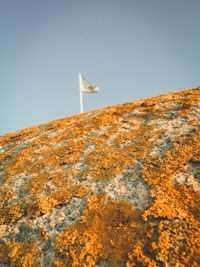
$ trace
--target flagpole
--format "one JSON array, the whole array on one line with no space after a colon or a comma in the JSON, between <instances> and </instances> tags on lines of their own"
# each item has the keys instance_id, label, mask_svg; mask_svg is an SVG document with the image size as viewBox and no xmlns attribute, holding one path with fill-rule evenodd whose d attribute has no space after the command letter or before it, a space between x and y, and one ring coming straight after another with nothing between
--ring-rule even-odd
<instances>
[{"instance_id":1,"label":"flagpole","mask_svg":"<svg viewBox=\"0 0 200 267\"><path fill-rule=\"evenodd\" d=\"M82 94L81 81L81 73L79 73L79 84L80 98L80 113L83 113L83 99Z\"/></svg>"}]
</instances>

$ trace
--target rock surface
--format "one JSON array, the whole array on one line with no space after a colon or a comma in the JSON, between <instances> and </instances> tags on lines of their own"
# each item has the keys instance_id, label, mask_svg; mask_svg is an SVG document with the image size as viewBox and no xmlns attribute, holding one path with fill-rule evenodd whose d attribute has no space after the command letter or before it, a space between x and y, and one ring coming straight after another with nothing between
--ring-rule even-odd
<instances>
[{"instance_id":1,"label":"rock surface","mask_svg":"<svg viewBox=\"0 0 200 267\"><path fill-rule=\"evenodd\" d=\"M43 124L0 136L0 266L100 266L200 266L200 88L196 88L162 95L152 98L105 108Z\"/></svg>"}]
</instances>

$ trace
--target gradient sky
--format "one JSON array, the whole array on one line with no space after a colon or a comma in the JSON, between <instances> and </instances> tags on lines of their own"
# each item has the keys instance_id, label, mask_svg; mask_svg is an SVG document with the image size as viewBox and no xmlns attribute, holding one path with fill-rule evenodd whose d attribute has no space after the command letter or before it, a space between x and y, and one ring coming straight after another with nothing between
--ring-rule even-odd
<instances>
[{"instance_id":1,"label":"gradient sky","mask_svg":"<svg viewBox=\"0 0 200 267\"><path fill-rule=\"evenodd\" d=\"M88 81L99 86L101 91L97 94L83 93L84 111L90 110L149 97L164 93L200 86L200 0L194 0L41 0L0 0L0 97L1 101L0 110L0 134L15 131L23 128L79 113L78 73L81 72Z\"/></svg>"}]
</instances>

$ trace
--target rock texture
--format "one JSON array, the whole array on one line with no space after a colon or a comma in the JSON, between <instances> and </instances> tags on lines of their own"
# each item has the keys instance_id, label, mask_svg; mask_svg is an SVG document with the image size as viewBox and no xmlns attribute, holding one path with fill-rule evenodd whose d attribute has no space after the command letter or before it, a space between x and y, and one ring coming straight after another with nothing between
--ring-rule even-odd
<instances>
[{"instance_id":1,"label":"rock texture","mask_svg":"<svg viewBox=\"0 0 200 267\"><path fill-rule=\"evenodd\" d=\"M191 266L200 266L200 88L196 88L157 96L153 98L109 107L83 114L57 120L4 135L0 139L0 266L97 266Z\"/></svg>"}]
</instances>

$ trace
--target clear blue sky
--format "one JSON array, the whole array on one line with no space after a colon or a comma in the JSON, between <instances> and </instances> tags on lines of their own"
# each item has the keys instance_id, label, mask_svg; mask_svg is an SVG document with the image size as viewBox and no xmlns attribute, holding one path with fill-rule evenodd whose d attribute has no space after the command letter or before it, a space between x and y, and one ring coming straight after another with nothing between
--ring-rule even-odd
<instances>
[{"instance_id":1,"label":"clear blue sky","mask_svg":"<svg viewBox=\"0 0 200 267\"><path fill-rule=\"evenodd\" d=\"M15 131L26 127L79 113L78 73L81 72L89 82L96 84L100 87L100 92L96 94L84 93L84 111L90 110L149 97L164 93L200 86L200 0L194 0L41 0L0 0L0 134Z\"/></svg>"}]
</instances>

